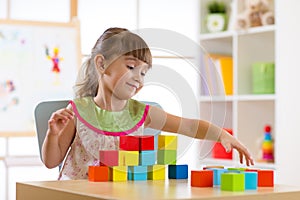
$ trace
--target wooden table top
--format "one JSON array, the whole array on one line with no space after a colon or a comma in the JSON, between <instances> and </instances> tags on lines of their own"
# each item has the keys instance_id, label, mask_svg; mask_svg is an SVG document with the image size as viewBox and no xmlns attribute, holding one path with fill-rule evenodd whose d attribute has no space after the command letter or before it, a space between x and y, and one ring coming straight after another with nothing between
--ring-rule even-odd
<instances>
[{"instance_id":1,"label":"wooden table top","mask_svg":"<svg viewBox=\"0 0 300 200\"><path fill-rule=\"evenodd\" d=\"M200 199L223 199L238 200L242 199L249 200L261 200L270 199L281 200L283 199L300 200L300 187L281 185L276 185L273 187L260 187L256 190L247 190L243 192L235 192L221 191L219 187L207 188L191 187L189 180L173 180L137 181L115 182L90 182L87 180L71 180L69 181L47 181L37 182L17 183L17 200L30 199L32 200L37 199L49 200L56 199L80 199L84 198L85 200L96 199L128 199L132 200L137 199Z\"/></svg>"}]
</instances>

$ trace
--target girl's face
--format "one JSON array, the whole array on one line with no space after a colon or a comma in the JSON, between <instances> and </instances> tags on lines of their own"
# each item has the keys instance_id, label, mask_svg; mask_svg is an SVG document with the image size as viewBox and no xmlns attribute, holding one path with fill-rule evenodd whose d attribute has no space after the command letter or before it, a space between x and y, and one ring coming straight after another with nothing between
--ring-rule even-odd
<instances>
[{"instance_id":1,"label":"girl's face","mask_svg":"<svg viewBox=\"0 0 300 200\"><path fill-rule=\"evenodd\" d=\"M129 99L137 93L143 86L144 82L144 78L149 68L148 64L132 56L121 56L110 64L105 71L104 75L102 77L102 81L104 85L105 94L112 95L117 98L121 100L125 100Z\"/></svg>"}]
</instances>

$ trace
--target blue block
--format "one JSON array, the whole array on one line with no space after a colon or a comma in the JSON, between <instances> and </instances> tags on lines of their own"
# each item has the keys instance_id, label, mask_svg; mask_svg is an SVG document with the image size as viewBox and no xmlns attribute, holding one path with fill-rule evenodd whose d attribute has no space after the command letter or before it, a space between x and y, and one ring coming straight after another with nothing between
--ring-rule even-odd
<instances>
[{"instance_id":1,"label":"blue block","mask_svg":"<svg viewBox=\"0 0 300 200\"><path fill-rule=\"evenodd\" d=\"M188 165L168 165L168 178L171 179L187 179L188 177Z\"/></svg>"},{"instance_id":2,"label":"blue block","mask_svg":"<svg viewBox=\"0 0 300 200\"><path fill-rule=\"evenodd\" d=\"M147 166L128 166L128 180L147 180Z\"/></svg>"},{"instance_id":3,"label":"blue block","mask_svg":"<svg viewBox=\"0 0 300 200\"><path fill-rule=\"evenodd\" d=\"M246 174L245 175L245 189L248 190L256 190L257 188L258 180L258 176L257 172L248 172L246 171L242 173Z\"/></svg>"},{"instance_id":4,"label":"blue block","mask_svg":"<svg viewBox=\"0 0 300 200\"><path fill-rule=\"evenodd\" d=\"M155 165L156 161L156 156L157 154L155 150L151 150L147 151L141 151L139 155L139 161L140 165L147 166L151 165Z\"/></svg>"},{"instance_id":5,"label":"blue block","mask_svg":"<svg viewBox=\"0 0 300 200\"><path fill-rule=\"evenodd\" d=\"M220 185L221 183L221 174L226 172L228 171L227 169L215 168L211 168L207 170L212 170L213 172L213 185Z\"/></svg>"}]
</instances>

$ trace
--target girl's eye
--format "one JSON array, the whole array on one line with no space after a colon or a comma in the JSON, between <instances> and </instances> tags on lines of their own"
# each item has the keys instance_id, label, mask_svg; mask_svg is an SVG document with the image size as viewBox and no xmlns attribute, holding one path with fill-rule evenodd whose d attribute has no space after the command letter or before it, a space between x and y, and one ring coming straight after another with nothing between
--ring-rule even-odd
<instances>
[{"instance_id":1,"label":"girl's eye","mask_svg":"<svg viewBox=\"0 0 300 200\"><path fill-rule=\"evenodd\" d=\"M127 65L127 68L131 70L135 69L134 68L134 66Z\"/></svg>"},{"instance_id":2,"label":"girl's eye","mask_svg":"<svg viewBox=\"0 0 300 200\"><path fill-rule=\"evenodd\" d=\"M143 76L146 76L146 73L145 72L141 72L142 77Z\"/></svg>"}]
</instances>

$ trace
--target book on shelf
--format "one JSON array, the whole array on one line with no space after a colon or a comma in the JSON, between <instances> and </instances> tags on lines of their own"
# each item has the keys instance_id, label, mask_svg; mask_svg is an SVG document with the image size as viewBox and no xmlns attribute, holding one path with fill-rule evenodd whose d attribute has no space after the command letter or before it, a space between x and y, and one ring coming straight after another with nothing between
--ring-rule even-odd
<instances>
[{"instance_id":1,"label":"book on shelf","mask_svg":"<svg viewBox=\"0 0 300 200\"><path fill-rule=\"evenodd\" d=\"M232 95L233 93L233 60L231 56L219 54L206 54L201 57L200 65L202 66L200 67L201 73L201 84L202 88L201 94L206 96L211 95L215 96L216 95Z\"/></svg>"}]
</instances>

